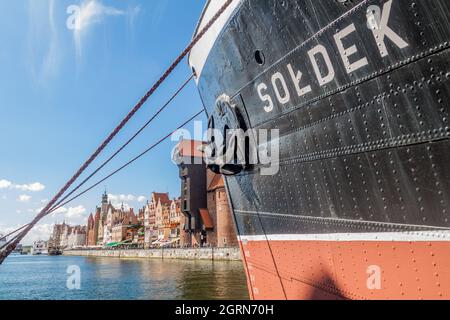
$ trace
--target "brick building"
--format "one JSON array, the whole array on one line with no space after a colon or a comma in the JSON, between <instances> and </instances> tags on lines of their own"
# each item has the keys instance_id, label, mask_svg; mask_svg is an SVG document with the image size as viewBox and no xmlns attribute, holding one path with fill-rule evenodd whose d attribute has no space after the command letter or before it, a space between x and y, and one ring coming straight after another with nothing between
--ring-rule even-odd
<instances>
[{"instance_id":1,"label":"brick building","mask_svg":"<svg viewBox=\"0 0 450 320\"><path fill-rule=\"evenodd\" d=\"M238 246L238 243L235 224L231 213L227 195L225 188L223 177L208 170L207 208L208 214L212 228L211 227L207 229L206 242L213 247L233 247Z\"/></svg>"},{"instance_id":2,"label":"brick building","mask_svg":"<svg viewBox=\"0 0 450 320\"><path fill-rule=\"evenodd\" d=\"M92 246L96 246L97 242L97 233L96 220L93 215L92 213L91 213L88 219L87 230L87 246L92 247Z\"/></svg>"},{"instance_id":3,"label":"brick building","mask_svg":"<svg viewBox=\"0 0 450 320\"><path fill-rule=\"evenodd\" d=\"M181 198L173 199L170 206L170 217L169 215L170 234L169 239L178 246L183 247L186 245L186 232L184 232L184 227L186 220L184 215L181 210Z\"/></svg>"},{"instance_id":4,"label":"brick building","mask_svg":"<svg viewBox=\"0 0 450 320\"><path fill-rule=\"evenodd\" d=\"M179 174L181 181L181 210L185 216L186 220L184 230L187 234L185 238L187 246L198 247L202 245L202 231L203 225L199 209L207 207L206 187L206 167L203 158L203 154L201 149L204 145L202 141L186 140L182 140L177 146L173 155L173 160L178 164L179 170Z\"/></svg>"},{"instance_id":5,"label":"brick building","mask_svg":"<svg viewBox=\"0 0 450 320\"><path fill-rule=\"evenodd\" d=\"M138 225L138 221L137 217L134 213L134 211L131 207L127 212L123 207L120 210L116 210L112 222L111 242L121 242L126 240L130 240L130 229Z\"/></svg>"},{"instance_id":6,"label":"brick building","mask_svg":"<svg viewBox=\"0 0 450 320\"><path fill-rule=\"evenodd\" d=\"M178 165L180 171L181 187L181 209L185 217L185 227L183 228L186 234L186 244L193 247L200 246L227 247L238 245L234 222L230 209L224 183L223 177L210 172L207 168L203 160L203 151L204 143L200 141L184 140L179 143L175 149L174 156L174 160Z\"/></svg>"}]
</instances>

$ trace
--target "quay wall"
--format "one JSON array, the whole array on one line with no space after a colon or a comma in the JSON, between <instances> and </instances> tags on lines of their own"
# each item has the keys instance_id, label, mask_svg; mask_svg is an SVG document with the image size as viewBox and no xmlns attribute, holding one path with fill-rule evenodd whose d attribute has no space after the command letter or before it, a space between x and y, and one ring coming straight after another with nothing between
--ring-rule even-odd
<instances>
[{"instance_id":1,"label":"quay wall","mask_svg":"<svg viewBox=\"0 0 450 320\"><path fill-rule=\"evenodd\" d=\"M135 249L113 250L68 250L64 251L63 255L70 256L102 257L120 258L129 259L141 258L146 259L172 259L195 260L205 260L228 261L241 261L241 256L239 248L207 248L185 249L177 249L166 248L162 249Z\"/></svg>"}]
</instances>

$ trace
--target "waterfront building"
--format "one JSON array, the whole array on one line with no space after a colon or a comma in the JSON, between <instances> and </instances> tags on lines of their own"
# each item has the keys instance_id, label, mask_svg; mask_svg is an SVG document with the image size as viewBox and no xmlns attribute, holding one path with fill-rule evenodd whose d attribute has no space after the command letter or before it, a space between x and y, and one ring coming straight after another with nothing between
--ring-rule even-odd
<instances>
[{"instance_id":1,"label":"waterfront building","mask_svg":"<svg viewBox=\"0 0 450 320\"><path fill-rule=\"evenodd\" d=\"M157 196L157 201L155 219L156 220L155 224L157 231L158 235L157 240L154 244L160 245L160 244L164 243L168 240L170 233L170 226L169 222L170 210L170 201L168 193L161 194L155 193L156 198Z\"/></svg>"},{"instance_id":2,"label":"waterfront building","mask_svg":"<svg viewBox=\"0 0 450 320\"><path fill-rule=\"evenodd\" d=\"M181 198L173 199L170 206L170 214L169 218L170 230L170 234L169 238L170 242L182 247L185 245L185 237L186 233L181 231L184 227L185 222L185 218L181 210Z\"/></svg>"},{"instance_id":3,"label":"waterfront building","mask_svg":"<svg viewBox=\"0 0 450 320\"><path fill-rule=\"evenodd\" d=\"M160 241L164 240L164 218L163 220L164 212L165 214L169 208L170 211L170 199L168 193L161 193L153 192L151 196L148 204L146 210L148 217L147 219L148 221L145 227L145 247L151 247L159 245Z\"/></svg>"},{"instance_id":4,"label":"waterfront building","mask_svg":"<svg viewBox=\"0 0 450 320\"><path fill-rule=\"evenodd\" d=\"M151 231L152 229L150 223L150 206L148 200L147 203L144 208L144 244L145 248L149 248L152 240L151 237L152 237L152 233Z\"/></svg>"},{"instance_id":5,"label":"waterfront building","mask_svg":"<svg viewBox=\"0 0 450 320\"><path fill-rule=\"evenodd\" d=\"M65 223L61 224L55 224L53 227L53 231L48 242L48 249L60 249L77 247L86 245L87 237L87 232L88 228L85 226L71 226Z\"/></svg>"},{"instance_id":6,"label":"waterfront building","mask_svg":"<svg viewBox=\"0 0 450 320\"><path fill-rule=\"evenodd\" d=\"M73 230L73 228L69 225L64 222L62 226L62 228L59 246L57 247L64 248L68 247L68 239Z\"/></svg>"},{"instance_id":7,"label":"waterfront building","mask_svg":"<svg viewBox=\"0 0 450 320\"><path fill-rule=\"evenodd\" d=\"M97 207L95 217L93 218L94 222L90 224L88 219L88 246L101 246L110 243L112 238L111 234L112 230L112 221L115 209L112 205L110 201L108 201L108 195L105 189L104 195L103 193L100 207Z\"/></svg>"},{"instance_id":8,"label":"waterfront building","mask_svg":"<svg viewBox=\"0 0 450 320\"><path fill-rule=\"evenodd\" d=\"M49 247L54 248L60 248L62 247L64 242L65 242L63 238L64 234L64 232L67 232L65 222L62 223L64 224L55 224L53 227L53 231L49 241Z\"/></svg>"},{"instance_id":9,"label":"waterfront building","mask_svg":"<svg viewBox=\"0 0 450 320\"><path fill-rule=\"evenodd\" d=\"M145 209L144 208L140 208L142 209L139 209L137 216L138 223L142 225L144 225L145 219L145 212L144 214Z\"/></svg>"},{"instance_id":10,"label":"waterfront building","mask_svg":"<svg viewBox=\"0 0 450 320\"><path fill-rule=\"evenodd\" d=\"M139 228L135 237L135 243L136 243L140 246L138 247L144 248L145 246L145 225L146 221L145 214L145 207L144 207L140 209L139 210L137 217Z\"/></svg>"},{"instance_id":11,"label":"waterfront building","mask_svg":"<svg viewBox=\"0 0 450 320\"><path fill-rule=\"evenodd\" d=\"M125 210L124 204L118 209L114 207L108 199L106 191L102 196L102 201L101 206L96 208L96 212L95 217L91 214L88 219L86 230L86 244L88 247L103 246L113 243L117 243L125 241L137 244L144 248L145 238L145 227L150 225L150 218L151 212L148 204L140 210L136 216L133 208Z\"/></svg>"},{"instance_id":12,"label":"waterfront building","mask_svg":"<svg viewBox=\"0 0 450 320\"><path fill-rule=\"evenodd\" d=\"M93 246L97 246L98 245L99 237L98 233L101 216L100 208L97 207L95 212L94 221L94 238L95 242L94 242Z\"/></svg>"},{"instance_id":13,"label":"waterfront building","mask_svg":"<svg viewBox=\"0 0 450 320\"><path fill-rule=\"evenodd\" d=\"M64 222L61 224L56 224L53 226L53 230L49 240L48 243L48 247L51 248L62 248L67 246L67 239L71 231L70 226L69 226Z\"/></svg>"},{"instance_id":14,"label":"waterfront building","mask_svg":"<svg viewBox=\"0 0 450 320\"><path fill-rule=\"evenodd\" d=\"M106 233L109 231L104 229L108 228L107 223L108 210L111 206L111 205L108 201L108 196L106 190L102 196L102 199L100 208L96 209L100 211L100 218L98 223L97 240L97 245L102 245L106 244L108 239L105 239L105 231Z\"/></svg>"},{"instance_id":15,"label":"waterfront building","mask_svg":"<svg viewBox=\"0 0 450 320\"><path fill-rule=\"evenodd\" d=\"M133 208L131 208L127 211L125 211L123 205L122 208L116 212L113 219L112 232L112 242L117 242L117 243L132 239L134 235L133 231L138 223L137 218L134 212ZM130 235L133 234L133 236Z\"/></svg>"},{"instance_id":16,"label":"waterfront building","mask_svg":"<svg viewBox=\"0 0 450 320\"><path fill-rule=\"evenodd\" d=\"M106 220L102 213L101 208L97 208L98 215L97 228L97 245L101 246L102 244L103 246L104 228L104 227Z\"/></svg>"},{"instance_id":17,"label":"waterfront building","mask_svg":"<svg viewBox=\"0 0 450 320\"><path fill-rule=\"evenodd\" d=\"M104 227L103 228L103 244L107 244L112 242L112 227L115 210L113 206L111 205L109 205L107 211L107 213Z\"/></svg>"},{"instance_id":18,"label":"waterfront building","mask_svg":"<svg viewBox=\"0 0 450 320\"><path fill-rule=\"evenodd\" d=\"M214 247L233 247L238 246L238 242L235 225L231 212L225 188L223 177L208 170L207 174L208 178L207 203L207 210L201 210L202 219L203 219L206 232L206 243Z\"/></svg>"},{"instance_id":19,"label":"waterfront building","mask_svg":"<svg viewBox=\"0 0 450 320\"><path fill-rule=\"evenodd\" d=\"M206 184L206 166L203 160L203 154L202 149L205 144L204 142L191 140L182 140L176 147L173 156L173 160L178 164L179 170L179 174L181 181L181 209L186 218L186 222L183 231L187 233L186 240L186 245L194 247L202 246L202 235L203 223L200 214L200 209L207 207Z\"/></svg>"},{"instance_id":20,"label":"waterfront building","mask_svg":"<svg viewBox=\"0 0 450 320\"><path fill-rule=\"evenodd\" d=\"M171 206L172 205L168 204L163 207L163 234L164 236L163 241L167 244L170 240L171 227L170 224L170 216Z\"/></svg>"},{"instance_id":21,"label":"waterfront building","mask_svg":"<svg viewBox=\"0 0 450 320\"><path fill-rule=\"evenodd\" d=\"M88 219L87 230L87 238L86 243L87 241L87 246L95 246L97 241L96 242L95 229L95 222L94 217L91 212Z\"/></svg>"},{"instance_id":22,"label":"waterfront building","mask_svg":"<svg viewBox=\"0 0 450 320\"><path fill-rule=\"evenodd\" d=\"M181 187L181 209L185 216L185 225L184 229L188 234L187 238L183 241L185 245L194 246L232 247L238 245L237 237L234 223L229 205L224 182L223 177L208 170L203 160L203 151L204 143L199 141L186 140L179 143L175 149L174 158L180 169Z\"/></svg>"},{"instance_id":23,"label":"waterfront building","mask_svg":"<svg viewBox=\"0 0 450 320\"><path fill-rule=\"evenodd\" d=\"M67 241L67 248L71 249L85 246L86 244L86 226L76 226L72 228L72 231L69 235Z\"/></svg>"}]
</instances>

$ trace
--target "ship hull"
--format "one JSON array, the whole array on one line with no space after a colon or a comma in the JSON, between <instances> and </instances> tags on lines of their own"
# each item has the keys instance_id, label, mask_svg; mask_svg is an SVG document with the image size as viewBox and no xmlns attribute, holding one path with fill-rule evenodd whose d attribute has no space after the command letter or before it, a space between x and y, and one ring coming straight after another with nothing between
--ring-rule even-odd
<instances>
[{"instance_id":1,"label":"ship hull","mask_svg":"<svg viewBox=\"0 0 450 320\"><path fill-rule=\"evenodd\" d=\"M243 166L241 171L226 178L226 185L241 245L251 297L255 299L450 299L450 166L449 80L450 76L449 30L450 2L443 0L429 1L388 0L358 1L246 1L240 4L218 37L200 73L198 87L209 117L217 117L216 100L225 94L239 113L246 129L278 131L279 156L275 161L276 173L263 175L264 165Z\"/></svg>"}]
</instances>

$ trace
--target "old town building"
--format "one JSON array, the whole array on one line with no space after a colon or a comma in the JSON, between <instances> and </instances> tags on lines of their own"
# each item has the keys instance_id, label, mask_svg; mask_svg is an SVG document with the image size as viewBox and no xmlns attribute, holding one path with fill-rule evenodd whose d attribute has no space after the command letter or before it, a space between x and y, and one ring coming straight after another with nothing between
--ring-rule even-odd
<instances>
[{"instance_id":1,"label":"old town building","mask_svg":"<svg viewBox=\"0 0 450 320\"><path fill-rule=\"evenodd\" d=\"M104 245L111 238L109 233L111 229L110 226L108 229L108 213L114 209L110 202L108 202L108 196L106 190L102 196L101 206L96 208L95 215L91 213L88 219L87 229L86 233L87 241L87 246L92 247Z\"/></svg>"},{"instance_id":2,"label":"old town building","mask_svg":"<svg viewBox=\"0 0 450 320\"><path fill-rule=\"evenodd\" d=\"M94 211L96 212L90 214L88 221L87 232L87 240L88 246L89 246L93 247L97 245L98 233L98 223L100 218L100 214L98 210Z\"/></svg>"},{"instance_id":3,"label":"old town building","mask_svg":"<svg viewBox=\"0 0 450 320\"><path fill-rule=\"evenodd\" d=\"M66 248L68 247L68 238L71 233L72 233L73 229L73 227L72 227L67 224L63 223L62 228L60 240L59 246L57 247Z\"/></svg>"},{"instance_id":4,"label":"old town building","mask_svg":"<svg viewBox=\"0 0 450 320\"><path fill-rule=\"evenodd\" d=\"M53 227L53 231L49 241L49 247L56 248L61 248L61 238L63 231L63 230L65 223L61 224L55 224Z\"/></svg>"},{"instance_id":5,"label":"old town building","mask_svg":"<svg viewBox=\"0 0 450 320\"><path fill-rule=\"evenodd\" d=\"M160 236L160 230L164 230L164 225L163 214L167 209L170 205L169 193L161 193L153 192L150 198L150 200L147 204L144 209L144 231L145 235L144 237L145 247L151 247L158 244L161 239L165 238Z\"/></svg>"},{"instance_id":6,"label":"old town building","mask_svg":"<svg viewBox=\"0 0 450 320\"><path fill-rule=\"evenodd\" d=\"M214 247L233 247L238 246L238 242L235 225L230 209L224 183L223 177L208 170L207 211L202 210L203 216L207 217L204 221L209 219L209 225L205 224L206 236L206 243Z\"/></svg>"},{"instance_id":7,"label":"old town building","mask_svg":"<svg viewBox=\"0 0 450 320\"><path fill-rule=\"evenodd\" d=\"M207 207L206 187L206 167L203 158L202 148L205 144L201 141L183 140L176 147L173 156L173 160L178 164L179 170L179 174L181 181L181 209L186 219L184 230L187 234L186 241L187 246L197 247L202 245L202 235L203 223L200 214L200 209Z\"/></svg>"},{"instance_id":8,"label":"old town building","mask_svg":"<svg viewBox=\"0 0 450 320\"><path fill-rule=\"evenodd\" d=\"M123 206L120 210L116 211L113 218L112 227L112 235L111 239L113 243L119 243L132 238L130 235L130 229L134 227L139 223L133 209L131 208L126 211Z\"/></svg>"},{"instance_id":9,"label":"old town building","mask_svg":"<svg viewBox=\"0 0 450 320\"><path fill-rule=\"evenodd\" d=\"M71 248L69 249L75 248L82 247L86 245L86 226L76 226L72 228L72 232L68 235L67 246L67 248Z\"/></svg>"},{"instance_id":10,"label":"old town building","mask_svg":"<svg viewBox=\"0 0 450 320\"><path fill-rule=\"evenodd\" d=\"M48 247L54 249L70 249L74 247L86 246L87 234L87 230L86 226L71 226L65 223L61 224L55 224L53 227L53 231L49 241L48 242Z\"/></svg>"},{"instance_id":11,"label":"old town building","mask_svg":"<svg viewBox=\"0 0 450 320\"><path fill-rule=\"evenodd\" d=\"M179 143L174 152L174 160L179 166L181 182L181 209L185 216L186 221L184 229L188 234L186 243L191 246L207 246L222 247L235 246L238 244L232 215L230 209L224 183L223 177L210 172L207 168L203 160L203 152L204 142L189 140L184 140Z\"/></svg>"},{"instance_id":12,"label":"old town building","mask_svg":"<svg viewBox=\"0 0 450 320\"><path fill-rule=\"evenodd\" d=\"M146 248L148 248L149 247L151 242L152 242L152 234L153 228L151 227L150 220L150 205L148 201L147 202L143 209L144 211L144 243Z\"/></svg>"},{"instance_id":13,"label":"old town building","mask_svg":"<svg viewBox=\"0 0 450 320\"><path fill-rule=\"evenodd\" d=\"M186 244L186 234L184 231L185 220L186 220L184 215L181 210L181 199L180 198L176 199L173 199L170 206L170 214L169 218L170 230L169 240L177 246L184 247Z\"/></svg>"},{"instance_id":14,"label":"old town building","mask_svg":"<svg viewBox=\"0 0 450 320\"><path fill-rule=\"evenodd\" d=\"M170 232L169 220L170 212L170 205L171 201L170 201L168 193L154 193L156 203L155 218L155 228L157 231L157 241L151 243L158 245L162 243L169 238Z\"/></svg>"}]
</instances>

